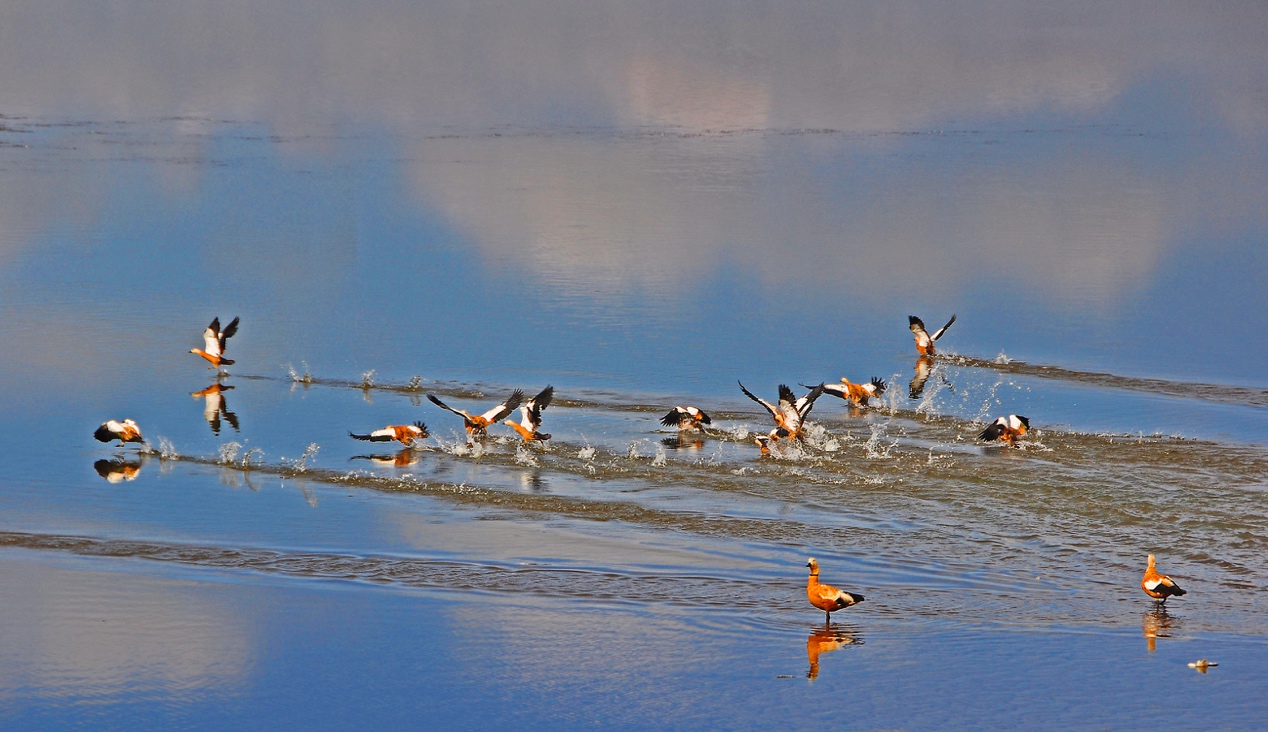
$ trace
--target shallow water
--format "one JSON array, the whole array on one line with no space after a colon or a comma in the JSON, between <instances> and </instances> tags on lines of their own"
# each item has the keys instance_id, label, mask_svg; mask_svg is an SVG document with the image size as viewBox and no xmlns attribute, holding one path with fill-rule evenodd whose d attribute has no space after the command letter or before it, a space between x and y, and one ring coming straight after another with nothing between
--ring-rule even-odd
<instances>
[{"instance_id":1,"label":"shallow water","mask_svg":"<svg viewBox=\"0 0 1268 732\"><path fill-rule=\"evenodd\" d=\"M697 4L654 10L556 5L305 10L305 24L275 12L123 4L110 24L75 3L45 19L46 5L19 2L0 11L12 33L0 50L11 83L0 88L0 403L0 549L5 727L473 727L472 707L520 726L807 727L846 715L859 728L1138 726L1151 694L1171 700L1179 723L1246 728L1262 717L1268 536L1268 345L1253 335L1268 329L1263 13L1255 7L1193 15L1168 5L1147 22L1117 9L964 3L951 10L850 4L767 13ZM884 378L888 391L865 410L825 395L814 408L806 442L761 459L752 438L773 425L735 382L773 400L778 386L836 381ZM542 428L554 438L525 448L503 425L469 447L459 420L424 397L483 412L518 387L530 394L556 387ZM827 629L804 595L806 556L818 557L826 580L868 596ZM212 316L243 318L222 378L189 352ZM1191 593L1159 610L1138 588L1148 552ZM936 328L957 314L922 385L906 315ZM347 434L423 420L432 432L416 449L351 440ZM127 416L139 421L150 447L119 449L92 441L97 423ZM1009 412L1030 417L1020 450L979 443L984 423ZM680 437L658 418L687 402L713 415L708 432ZM241 38L231 59L206 39ZM1203 656L1221 663L1202 675L1184 665Z\"/></svg>"}]
</instances>

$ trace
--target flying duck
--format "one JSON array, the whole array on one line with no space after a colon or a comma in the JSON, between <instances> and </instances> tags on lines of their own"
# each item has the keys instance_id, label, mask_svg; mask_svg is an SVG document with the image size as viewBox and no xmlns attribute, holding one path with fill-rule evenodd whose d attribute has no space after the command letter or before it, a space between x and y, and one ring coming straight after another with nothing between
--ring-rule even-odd
<instances>
[{"instance_id":1,"label":"flying duck","mask_svg":"<svg viewBox=\"0 0 1268 732\"><path fill-rule=\"evenodd\" d=\"M523 400L523 391L516 389L506 400L487 412L479 415L473 415L464 410L455 409L447 405L434 395L428 393L427 398L434 404L463 418L466 431L471 439L486 435L488 426L501 421L517 409Z\"/></svg>"},{"instance_id":2,"label":"flying duck","mask_svg":"<svg viewBox=\"0 0 1268 732\"><path fill-rule=\"evenodd\" d=\"M102 442L110 442L117 439L122 443L134 442L139 443L145 443L140 430L136 422L131 419L126 419L121 422L113 420L108 421L99 426L94 433L95 439Z\"/></svg>"},{"instance_id":3,"label":"flying duck","mask_svg":"<svg viewBox=\"0 0 1268 732\"><path fill-rule=\"evenodd\" d=\"M522 437L525 442L538 441L545 441L551 439L551 434L538 432L542 420L540 412L549 406L553 397L553 386L548 386L527 403L520 406L521 422L517 423L509 419L505 420L505 424L512 427Z\"/></svg>"},{"instance_id":4,"label":"flying duck","mask_svg":"<svg viewBox=\"0 0 1268 732\"><path fill-rule=\"evenodd\" d=\"M1187 592L1182 589L1168 576L1158 573L1155 566L1155 558L1154 554L1149 554L1147 567L1141 581L1141 588L1148 595L1164 603L1169 596L1184 596Z\"/></svg>"},{"instance_id":5,"label":"flying duck","mask_svg":"<svg viewBox=\"0 0 1268 732\"><path fill-rule=\"evenodd\" d=\"M675 406L671 411L661 418L660 423L666 427L676 427L680 430L697 430L702 429L701 425L711 425L711 418L701 410L693 406Z\"/></svg>"},{"instance_id":6,"label":"flying duck","mask_svg":"<svg viewBox=\"0 0 1268 732\"><path fill-rule=\"evenodd\" d=\"M743 393L751 399L763 406L771 415L775 421L777 428L782 428L790 438L801 439L801 429L807 416L812 409L815 401L824 391L824 384L813 387L806 395L799 398L795 397L790 387L780 383L778 407L756 396L746 389L742 383L737 381Z\"/></svg>"},{"instance_id":7,"label":"flying duck","mask_svg":"<svg viewBox=\"0 0 1268 732\"><path fill-rule=\"evenodd\" d=\"M931 336L926 331L923 321L915 316L909 316L909 327L914 336L917 351L922 355L932 355L936 353L934 344L957 319L954 313L948 322Z\"/></svg>"},{"instance_id":8,"label":"flying duck","mask_svg":"<svg viewBox=\"0 0 1268 732\"><path fill-rule=\"evenodd\" d=\"M831 612L847 608L866 600L862 594L850 593L819 582L819 569L817 561L811 557L806 565L810 570L807 586L807 594L810 604L826 612L826 621L830 623Z\"/></svg>"},{"instance_id":9,"label":"flying duck","mask_svg":"<svg viewBox=\"0 0 1268 732\"><path fill-rule=\"evenodd\" d=\"M879 397L883 394L886 388L886 383L878 377L873 377L869 383L861 384L853 383L843 376L840 384L824 384L822 388L824 393L833 395L862 407L868 406L870 398Z\"/></svg>"},{"instance_id":10,"label":"flying duck","mask_svg":"<svg viewBox=\"0 0 1268 732\"><path fill-rule=\"evenodd\" d=\"M1006 417L999 417L978 435L979 439L990 442L998 439L1005 442L1011 446L1016 446L1018 438L1027 433L1030 424L1027 417L1011 414Z\"/></svg>"},{"instance_id":11,"label":"flying duck","mask_svg":"<svg viewBox=\"0 0 1268 732\"><path fill-rule=\"evenodd\" d=\"M227 340L236 334L240 318L236 317L221 331L218 315L203 333L204 343L204 349L191 348L190 352L199 355L208 361L217 369L225 365L231 365L236 362L223 357Z\"/></svg>"},{"instance_id":12,"label":"flying duck","mask_svg":"<svg viewBox=\"0 0 1268 732\"><path fill-rule=\"evenodd\" d=\"M352 438L365 441L382 442L397 440L407 447L411 447L416 440L423 439L429 436L429 432L425 423L416 422L411 425L390 425L384 428L365 434L348 433Z\"/></svg>"}]
</instances>

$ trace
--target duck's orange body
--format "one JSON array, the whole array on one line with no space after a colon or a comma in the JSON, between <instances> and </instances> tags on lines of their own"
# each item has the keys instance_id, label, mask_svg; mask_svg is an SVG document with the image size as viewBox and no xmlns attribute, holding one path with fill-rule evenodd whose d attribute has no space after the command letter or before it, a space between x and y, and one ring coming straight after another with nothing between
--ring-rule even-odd
<instances>
[{"instance_id":1,"label":"duck's orange body","mask_svg":"<svg viewBox=\"0 0 1268 732\"><path fill-rule=\"evenodd\" d=\"M913 334L917 351L921 355L936 355L935 343L957 319L954 313L948 322L941 328L931 335L926 331L923 321L915 316L909 316L909 328Z\"/></svg>"},{"instance_id":2,"label":"duck's orange body","mask_svg":"<svg viewBox=\"0 0 1268 732\"><path fill-rule=\"evenodd\" d=\"M505 424L513 428L525 442L550 440L552 435L538 431L542 421L541 412L549 406L553 398L553 386L548 385L530 401L520 407L521 415L521 422L517 423L512 420L505 420Z\"/></svg>"},{"instance_id":3,"label":"duck's orange body","mask_svg":"<svg viewBox=\"0 0 1268 732\"><path fill-rule=\"evenodd\" d=\"M864 595L846 592L819 582L819 568L816 560L812 558L806 563L810 570L807 586L807 594L810 604L826 612L829 623L831 612L847 608L865 600Z\"/></svg>"},{"instance_id":4,"label":"duck's orange body","mask_svg":"<svg viewBox=\"0 0 1268 732\"><path fill-rule=\"evenodd\" d=\"M1182 589L1168 576L1157 572L1155 564L1155 556L1149 553L1147 567L1141 581L1141 589L1151 597L1165 602L1168 597L1185 595L1186 591Z\"/></svg>"},{"instance_id":5,"label":"duck's orange body","mask_svg":"<svg viewBox=\"0 0 1268 732\"><path fill-rule=\"evenodd\" d=\"M204 333L204 349L193 348L189 351L209 361L217 369L225 365L231 365L235 362L223 356L227 344L227 340L236 334L240 318L235 317L222 331L218 317L215 317Z\"/></svg>"},{"instance_id":6,"label":"duck's orange body","mask_svg":"<svg viewBox=\"0 0 1268 732\"><path fill-rule=\"evenodd\" d=\"M434 404L444 409L460 416L464 419L464 426L470 439L487 435L487 427L505 418L521 405L523 397L523 391L516 389L507 400L483 414L473 415L464 410L455 409L447 405L434 395L428 394L427 398Z\"/></svg>"},{"instance_id":7,"label":"duck's orange body","mask_svg":"<svg viewBox=\"0 0 1268 732\"><path fill-rule=\"evenodd\" d=\"M1005 417L999 417L978 435L978 438L989 442L999 440L1004 442L1011 446L1016 446L1018 438L1026 434L1029 428L1028 418L1018 415L1009 415Z\"/></svg>"},{"instance_id":8,"label":"duck's orange body","mask_svg":"<svg viewBox=\"0 0 1268 732\"><path fill-rule=\"evenodd\" d=\"M367 434L356 434L349 432L349 435L355 439L367 441L381 442L394 440L400 442L407 447L411 447L416 440L423 439L429 437L429 432L425 424L421 422L417 422L411 425L391 425Z\"/></svg>"},{"instance_id":9,"label":"duck's orange body","mask_svg":"<svg viewBox=\"0 0 1268 732\"><path fill-rule=\"evenodd\" d=\"M880 397L886 389L886 383L878 377L873 377L869 383L863 384L853 383L843 376L840 384L823 384L823 391L853 403L861 407L867 407L870 399L874 397Z\"/></svg>"}]
</instances>

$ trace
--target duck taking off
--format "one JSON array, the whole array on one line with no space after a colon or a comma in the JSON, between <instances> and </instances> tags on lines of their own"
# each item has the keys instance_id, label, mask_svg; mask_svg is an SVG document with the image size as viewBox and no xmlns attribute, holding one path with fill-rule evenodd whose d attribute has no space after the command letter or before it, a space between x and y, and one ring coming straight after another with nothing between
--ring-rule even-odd
<instances>
[{"instance_id":1,"label":"duck taking off","mask_svg":"<svg viewBox=\"0 0 1268 732\"><path fill-rule=\"evenodd\" d=\"M367 434L356 434L349 431L349 436L355 439L375 442L398 441L407 447L411 447L416 440L425 439L430 435L428 429L424 422L416 422L411 425L391 425Z\"/></svg>"},{"instance_id":2,"label":"duck taking off","mask_svg":"<svg viewBox=\"0 0 1268 732\"><path fill-rule=\"evenodd\" d=\"M935 342L943 336L947 330L957 319L954 313L948 322L941 328L931 335L927 333L923 321L915 316L909 316L909 327L914 336L917 351L922 355L935 355Z\"/></svg>"},{"instance_id":3,"label":"duck taking off","mask_svg":"<svg viewBox=\"0 0 1268 732\"><path fill-rule=\"evenodd\" d=\"M666 427L676 427L680 430L697 430L702 429L702 425L711 425L711 418L701 410L693 406L675 406L671 411L661 418L660 423Z\"/></svg>"},{"instance_id":4,"label":"duck taking off","mask_svg":"<svg viewBox=\"0 0 1268 732\"><path fill-rule=\"evenodd\" d=\"M100 425L94 432L94 439L103 442L110 442L117 439L122 443L145 443L140 430L136 422L131 419L120 421L110 420Z\"/></svg>"},{"instance_id":5,"label":"duck taking off","mask_svg":"<svg viewBox=\"0 0 1268 732\"><path fill-rule=\"evenodd\" d=\"M211 363L213 367L218 369L222 366L235 364L234 360L226 359L223 355L227 344L227 340L236 334L240 318L236 317L221 331L218 315L203 333L204 343L204 349L191 348L190 353L197 354Z\"/></svg>"},{"instance_id":6,"label":"duck taking off","mask_svg":"<svg viewBox=\"0 0 1268 732\"><path fill-rule=\"evenodd\" d=\"M473 415L464 410L455 409L447 405L434 395L428 393L427 398L434 404L463 418L465 428L470 438L481 437L487 434L487 427L501 421L517 409L523 400L523 391L516 389L506 400L495 407L480 415Z\"/></svg>"},{"instance_id":7,"label":"duck taking off","mask_svg":"<svg viewBox=\"0 0 1268 732\"><path fill-rule=\"evenodd\" d=\"M529 401L520 407L521 423L508 419L504 423L511 427L522 437L525 442L544 441L551 439L551 434L538 432L542 421L541 412L549 406L553 397L553 386L548 386Z\"/></svg>"},{"instance_id":8,"label":"duck taking off","mask_svg":"<svg viewBox=\"0 0 1268 732\"><path fill-rule=\"evenodd\" d=\"M816 400L824 391L824 384L813 387L805 396L797 398L787 385L782 384L778 385L779 395L778 405L771 404L750 392L742 383L737 381L743 393L751 399L764 407L772 416L778 429L782 429L789 438L801 439L801 429Z\"/></svg>"},{"instance_id":9,"label":"duck taking off","mask_svg":"<svg viewBox=\"0 0 1268 732\"><path fill-rule=\"evenodd\" d=\"M878 377L873 377L869 383L861 384L850 382L847 378L841 377L841 384L824 384L822 388L824 393L833 395L862 407L868 406L869 400L874 397L880 397L886 389L886 383Z\"/></svg>"},{"instance_id":10,"label":"duck taking off","mask_svg":"<svg viewBox=\"0 0 1268 732\"><path fill-rule=\"evenodd\" d=\"M1016 446L1018 438L1026 434L1029 429L1029 423L1028 418L1020 415L1011 414L1006 417L999 417L978 435L979 439L990 442L997 440L1005 442L1010 446Z\"/></svg>"}]
</instances>

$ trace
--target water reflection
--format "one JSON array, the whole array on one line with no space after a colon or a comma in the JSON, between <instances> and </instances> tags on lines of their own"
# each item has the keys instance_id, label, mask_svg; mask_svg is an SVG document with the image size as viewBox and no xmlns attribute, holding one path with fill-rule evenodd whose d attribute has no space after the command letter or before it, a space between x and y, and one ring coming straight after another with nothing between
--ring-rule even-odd
<instances>
[{"instance_id":1,"label":"water reflection","mask_svg":"<svg viewBox=\"0 0 1268 732\"><path fill-rule=\"evenodd\" d=\"M227 401L223 392L236 388L231 385L224 385L218 380L201 391L191 392L191 397L195 398L202 397L204 401L204 417L215 435L219 437L222 418L230 424L235 431L240 431L238 416L228 408Z\"/></svg>"},{"instance_id":2,"label":"water reflection","mask_svg":"<svg viewBox=\"0 0 1268 732\"><path fill-rule=\"evenodd\" d=\"M421 452L411 447L406 447L394 453L388 454L353 455L350 460L367 460L375 466L401 468L408 467L418 462Z\"/></svg>"},{"instance_id":3,"label":"water reflection","mask_svg":"<svg viewBox=\"0 0 1268 732\"><path fill-rule=\"evenodd\" d=\"M909 385L909 398L913 400L919 399L922 395L927 381L932 373L934 366L934 361L932 357L927 355L920 355L915 363L914 370L914 375Z\"/></svg>"},{"instance_id":4,"label":"water reflection","mask_svg":"<svg viewBox=\"0 0 1268 732\"><path fill-rule=\"evenodd\" d=\"M702 432L694 430L682 431L674 437L667 437L662 439L661 443L665 448L691 452L697 452L703 449L705 442L705 437Z\"/></svg>"},{"instance_id":5,"label":"water reflection","mask_svg":"<svg viewBox=\"0 0 1268 732\"><path fill-rule=\"evenodd\" d=\"M1147 648L1150 653L1156 651L1156 639L1171 637L1173 631L1179 627L1180 623L1179 619L1170 615L1165 606L1159 603L1152 609L1142 614L1142 630L1147 642Z\"/></svg>"},{"instance_id":6,"label":"water reflection","mask_svg":"<svg viewBox=\"0 0 1268 732\"><path fill-rule=\"evenodd\" d=\"M118 457L111 459L100 459L94 462L93 466L98 475L110 483L116 484L122 482L135 480L143 467L149 461L151 456L145 452L132 457Z\"/></svg>"},{"instance_id":7,"label":"water reflection","mask_svg":"<svg viewBox=\"0 0 1268 732\"><path fill-rule=\"evenodd\" d=\"M807 637L806 646L809 668L807 674L808 679L813 680L818 677L820 669L820 655L834 651L849 645L861 645L863 640L860 634L853 628L843 625L826 625L814 629Z\"/></svg>"}]
</instances>

